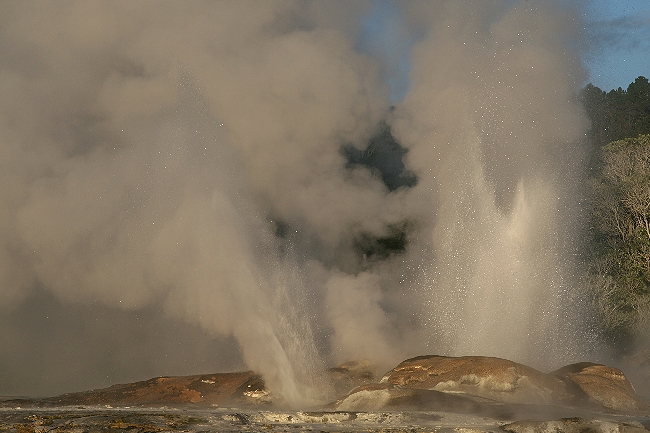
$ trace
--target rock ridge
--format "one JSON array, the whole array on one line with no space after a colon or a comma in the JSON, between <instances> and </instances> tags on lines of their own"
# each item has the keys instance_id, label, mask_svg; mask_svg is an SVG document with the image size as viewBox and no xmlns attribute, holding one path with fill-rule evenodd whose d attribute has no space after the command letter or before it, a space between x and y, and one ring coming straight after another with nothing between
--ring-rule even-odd
<instances>
[{"instance_id":1,"label":"rock ridge","mask_svg":"<svg viewBox=\"0 0 650 433\"><path fill-rule=\"evenodd\" d=\"M334 411L370 411L403 410L464 413L504 420L520 419L527 414L542 413L549 417L568 417L591 413L617 414L643 416L650 414L650 406L637 395L632 385L621 370L601 364L585 362L568 365L550 373L544 373L531 367L502 358L474 356L452 357L436 355L424 355L405 360L382 376L378 383L371 363L366 360L348 362L325 371L339 397L323 408ZM260 375L250 371L188 376L165 376L134 383L114 385L108 388L86 391L39 399L0 399L0 407L19 407L103 406L126 407L179 406L188 407L280 407L284 404L281 398L270 393Z\"/></svg>"},{"instance_id":2,"label":"rock ridge","mask_svg":"<svg viewBox=\"0 0 650 433\"><path fill-rule=\"evenodd\" d=\"M493 357L473 356L452 357L436 355L424 355L405 360L384 375L377 384L368 384L355 388L329 406L335 409L375 410L407 406L425 410L435 410L439 407L453 411L477 413L485 412L506 414L518 411L530 411L534 407L555 413L564 412L556 408L597 412L646 415L650 412L650 406L637 395L632 385L621 370L604 365L586 362L568 365L550 373L544 373L531 367L505 359ZM440 394L454 395L454 404Z\"/></svg>"}]
</instances>

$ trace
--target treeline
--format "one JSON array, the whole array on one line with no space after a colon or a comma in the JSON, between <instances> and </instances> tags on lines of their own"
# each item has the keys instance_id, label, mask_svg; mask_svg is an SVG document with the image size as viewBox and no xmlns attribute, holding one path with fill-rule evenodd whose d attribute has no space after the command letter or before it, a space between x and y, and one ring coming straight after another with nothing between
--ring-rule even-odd
<instances>
[{"instance_id":1,"label":"treeline","mask_svg":"<svg viewBox=\"0 0 650 433\"><path fill-rule=\"evenodd\" d=\"M590 84L583 88L580 95L586 111L592 122L589 138L594 150L590 170L591 215L589 228L590 246L586 258L589 269L589 281L600 316L599 322L605 334L613 345L623 352L634 350L639 337L647 338L650 333L650 223L650 84L645 77L640 76L625 90L619 89L606 92Z\"/></svg>"},{"instance_id":2,"label":"treeline","mask_svg":"<svg viewBox=\"0 0 650 433\"><path fill-rule=\"evenodd\" d=\"M650 134L650 83L647 78L640 76L624 90L620 88L606 92L591 84L584 87L579 94L587 113L592 122L590 134L593 144L602 146L610 142L627 138L636 137L641 134Z\"/></svg>"}]
</instances>

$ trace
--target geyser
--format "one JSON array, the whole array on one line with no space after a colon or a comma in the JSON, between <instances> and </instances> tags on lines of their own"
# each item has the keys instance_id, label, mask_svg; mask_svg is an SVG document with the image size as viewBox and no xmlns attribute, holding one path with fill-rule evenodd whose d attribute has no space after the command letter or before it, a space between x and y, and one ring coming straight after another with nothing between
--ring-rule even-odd
<instances>
[{"instance_id":1,"label":"geyser","mask_svg":"<svg viewBox=\"0 0 650 433\"><path fill-rule=\"evenodd\" d=\"M465 5L448 3L442 14L432 14L431 32L414 48L411 90L395 114L396 134L409 149L409 162L419 176L419 183L411 193L421 202L428 202L431 210L427 223L432 236L423 243L431 248L433 258L421 283L429 288L429 325L434 334L433 340L454 355L475 354L500 356L546 368L557 366L582 354L584 346L575 344L580 333L582 308L577 298L576 257L580 210L578 203L582 156L580 141L587 125L574 95L582 79L576 53L565 48L574 35L575 16L560 16L552 7L523 3L511 6L484 3L474 5L470 14Z\"/></svg>"},{"instance_id":2,"label":"geyser","mask_svg":"<svg viewBox=\"0 0 650 433\"><path fill-rule=\"evenodd\" d=\"M83 334L75 320L52 323L49 328L74 336L89 350L110 343L114 346L136 330L147 343L166 339L151 323L183 321L202 330L172 337L195 341L196 357L206 357L199 340L223 338L220 348L230 351L233 338L241 353L209 353L216 370L250 368L263 374L270 388L297 407L329 395L319 378L325 365L365 357L384 370L407 357L424 353L494 355L544 368L573 361L585 353L585 337L579 334L580 314L563 308L577 296L573 257L579 214L576 186L582 159L579 143L587 124L573 95L584 78L573 45L577 20L561 4L499 1L394 3L396 46L412 45L408 93L402 101L390 101L387 83L409 68L390 64L404 54L371 55L360 51L358 23L373 21L374 2L283 2L151 3L70 1L58 3L23 2L7 5L0 20L0 110L0 216L0 346L0 378L0 394L53 394L73 390L57 381L56 365L65 365L65 347L44 350L33 343L45 331L26 326L29 301L42 291L71 306L92 305L106 318L119 309L121 333ZM123 361L124 352L109 353L100 366L81 349L75 358L83 375L75 387L90 388L118 382L135 367L146 377L164 374L198 374L206 371L172 371L174 352L164 361L151 343L147 356L135 364ZM387 123L400 146L392 151L403 163L384 166L403 173L380 173L361 154ZM381 245L381 254L363 255L359 245ZM165 312L142 325L152 311ZM52 368L36 362L47 355ZM402 185L385 179L408 179Z\"/></svg>"}]
</instances>

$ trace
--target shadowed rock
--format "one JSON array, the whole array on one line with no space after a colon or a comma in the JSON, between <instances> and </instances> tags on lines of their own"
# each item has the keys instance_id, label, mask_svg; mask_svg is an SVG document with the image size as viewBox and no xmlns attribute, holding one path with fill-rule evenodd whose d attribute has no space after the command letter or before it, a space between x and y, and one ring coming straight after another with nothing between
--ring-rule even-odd
<instances>
[{"instance_id":1,"label":"shadowed rock","mask_svg":"<svg viewBox=\"0 0 650 433\"><path fill-rule=\"evenodd\" d=\"M455 394L433 390L413 388L406 388L385 383L364 385L356 388L348 394L330 405L330 408L340 411L369 411L392 410L433 411L478 415L503 420L512 419L516 412L516 408L486 399L468 395Z\"/></svg>"},{"instance_id":2,"label":"shadowed rock","mask_svg":"<svg viewBox=\"0 0 650 433\"><path fill-rule=\"evenodd\" d=\"M636 393L633 386L627 379L621 370L603 365L585 362L568 365L549 374L563 380L570 388L577 404L588 404L600 406L617 411L643 411L647 412L650 408Z\"/></svg>"},{"instance_id":3,"label":"shadowed rock","mask_svg":"<svg viewBox=\"0 0 650 433\"><path fill-rule=\"evenodd\" d=\"M416 410L424 408L455 412L474 413L478 411L478 407L475 402L463 397L431 390L398 387L388 384L368 384L356 388L350 393L333 404L335 410L350 411L396 409L394 408Z\"/></svg>"}]
</instances>

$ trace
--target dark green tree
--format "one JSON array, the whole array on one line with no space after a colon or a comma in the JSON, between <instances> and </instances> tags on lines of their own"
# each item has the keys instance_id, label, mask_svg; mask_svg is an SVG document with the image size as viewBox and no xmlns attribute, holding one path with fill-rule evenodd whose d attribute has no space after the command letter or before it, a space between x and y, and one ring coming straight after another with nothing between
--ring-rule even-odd
<instances>
[{"instance_id":1,"label":"dark green tree","mask_svg":"<svg viewBox=\"0 0 650 433\"><path fill-rule=\"evenodd\" d=\"M640 76L628 86L627 90L620 88L606 92L590 84L581 90L580 95L584 107L592 123L590 133L591 142L598 148L610 142L632 137L636 137L641 134L650 134L650 84L647 78Z\"/></svg>"},{"instance_id":2,"label":"dark green tree","mask_svg":"<svg viewBox=\"0 0 650 433\"><path fill-rule=\"evenodd\" d=\"M641 134L646 134L650 133L650 83L647 78L641 76L628 86L627 95L629 107L628 112L628 116L630 120L630 127L632 131L632 137Z\"/></svg>"}]
</instances>

